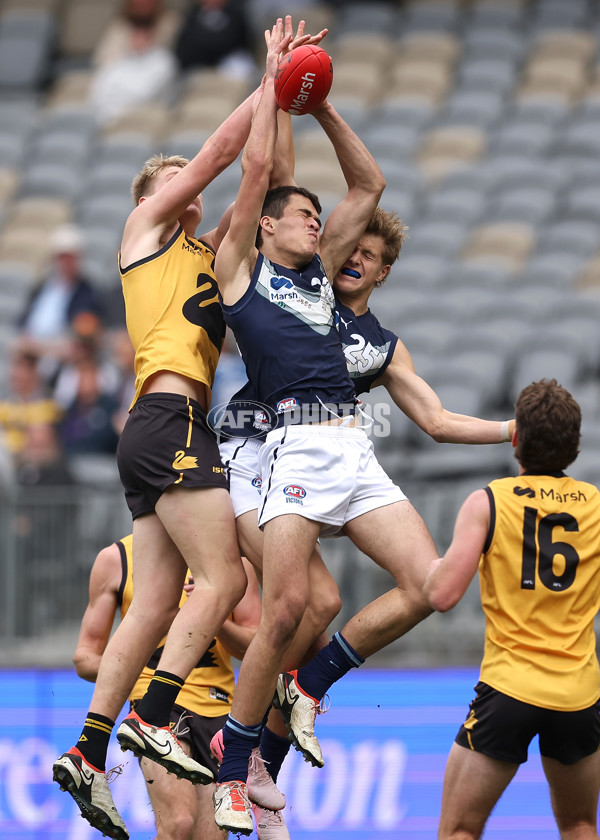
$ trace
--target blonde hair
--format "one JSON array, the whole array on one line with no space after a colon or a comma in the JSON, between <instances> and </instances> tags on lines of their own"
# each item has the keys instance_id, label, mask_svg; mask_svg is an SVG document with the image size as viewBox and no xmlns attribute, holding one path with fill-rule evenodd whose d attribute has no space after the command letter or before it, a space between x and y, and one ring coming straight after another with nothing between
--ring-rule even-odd
<instances>
[{"instance_id":1,"label":"blonde hair","mask_svg":"<svg viewBox=\"0 0 600 840\"><path fill-rule=\"evenodd\" d=\"M190 162L187 158L178 155L164 156L161 154L156 154L146 161L141 171L135 177L131 186L131 193L135 206L137 206L141 197L151 194L153 185L156 178L163 170L169 167L174 167L183 168Z\"/></svg>"},{"instance_id":2,"label":"blonde hair","mask_svg":"<svg viewBox=\"0 0 600 840\"><path fill-rule=\"evenodd\" d=\"M377 206L365 230L365 234L374 235L382 238L384 245L382 256L384 265L391 265L398 259L401 248L407 234L408 228L403 223L400 218L396 213L384 210Z\"/></svg>"}]
</instances>

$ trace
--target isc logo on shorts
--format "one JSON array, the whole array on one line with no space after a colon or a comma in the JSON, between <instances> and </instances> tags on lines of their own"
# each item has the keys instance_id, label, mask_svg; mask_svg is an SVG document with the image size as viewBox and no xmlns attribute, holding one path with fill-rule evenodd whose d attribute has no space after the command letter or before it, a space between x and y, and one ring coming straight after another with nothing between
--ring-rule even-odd
<instances>
[{"instance_id":1,"label":"isc logo on shorts","mask_svg":"<svg viewBox=\"0 0 600 840\"><path fill-rule=\"evenodd\" d=\"M289 485L284 488L283 492L286 497L286 502L292 503L303 504L303 500L306 495L304 488L298 485Z\"/></svg>"}]
</instances>

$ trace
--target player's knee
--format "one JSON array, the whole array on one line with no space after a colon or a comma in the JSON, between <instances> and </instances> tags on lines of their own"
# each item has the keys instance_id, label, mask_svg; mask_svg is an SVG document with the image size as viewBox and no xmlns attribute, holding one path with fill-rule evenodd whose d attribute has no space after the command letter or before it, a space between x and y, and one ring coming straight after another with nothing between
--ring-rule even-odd
<instances>
[{"instance_id":1,"label":"player's knee","mask_svg":"<svg viewBox=\"0 0 600 840\"><path fill-rule=\"evenodd\" d=\"M196 820L195 815L184 808L176 810L170 817L168 821L168 825L164 825L165 833L161 833L161 827L157 816L157 824L159 829L156 840L194 840L196 825Z\"/></svg>"},{"instance_id":2,"label":"player's knee","mask_svg":"<svg viewBox=\"0 0 600 840\"><path fill-rule=\"evenodd\" d=\"M324 632L339 613L342 607L342 603L339 591L337 586L332 580L332 585L327 587L317 598L311 600L309 608L312 620L318 633Z\"/></svg>"},{"instance_id":3,"label":"player's knee","mask_svg":"<svg viewBox=\"0 0 600 840\"><path fill-rule=\"evenodd\" d=\"M226 592L226 596L229 600L229 607L228 612L232 611L234 607L238 604L244 595L248 584L248 580L244 569L240 562L239 569L232 570L228 578L228 584Z\"/></svg>"},{"instance_id":4,"label":"player's knee","mask_svg":"<svg viewBox=\"0 0 600 840\"><path fill-rule=\"evenodd\" d=\"M283 602L281 600L270 612L270 618L269 623L271 637L277 640L278 646L289 643L293 637L301 621L306 609L306 599L299 593L294 594L290 593Z\"/></svg>"}]
</instances>

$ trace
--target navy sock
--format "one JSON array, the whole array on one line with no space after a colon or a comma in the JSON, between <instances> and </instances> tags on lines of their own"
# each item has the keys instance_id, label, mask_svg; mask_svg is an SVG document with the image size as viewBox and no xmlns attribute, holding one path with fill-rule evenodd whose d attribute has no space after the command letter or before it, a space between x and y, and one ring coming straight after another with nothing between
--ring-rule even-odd
<instances>
[{"instance_id":1,"label":"navy sock","mask_svg":"<svg viewBox=\"0 0 600 840\"><path fill-rule=\"evenodd\" d=\"M248 774L248 764L252 750L259 744L263 725L262 720L258 725L247 726L237 721L229 715L223 730L224 754L218 776L218 782L232 781L236 780L246 782Z\"/></svg>"},{"instance_id":2,"label":"navy sock","mask_svg":"<svg viewBox=\"0 0 600 840\"><path fill-rule=\"evenodd\" d=\"M331 685L342 677L352 668L358 667L366 661L349 644L343 637L340 632L336 632L328 645L321 649L317 655L307 664L298 669L298 683L304 692L320 701Z\"/></svg>"},{"instance_id":3,"label":"navy sock","mask_svg":"<svg viewBox=\"0 0 600 840\"><path fill-rule=\"evenodd\" d=\"M262 732L260 744L260 752L261 756L265 762L266 768L273 781L276 782L283 762L291 746L289 738L278 735L267 727L265 727Z\"/></svg>"},{"instance_id":4,"label":"navy sock","mask_svg":"<svg viewBox=\"0 0 600 840\"><path fill-rule=\"evenodd\" d=\"M184 680L177 676L168 672L156 670L154 675L143 698L136 705L135 711L143 721L157 727L169 726L171 710L180 691L184 684Z\"/></svg>"},{"instance_id":5,"label":"navy sock","mask_svg":"<svg viewBox=\"0 0 600 840\"><path fill-rule=\"evenodd\" d=\"M114 726L115 722L103 715L88 713L82 732L76 746L89 764L101 771L105 771L106 757L111 733Z\"/></svg>"}]
</instances>

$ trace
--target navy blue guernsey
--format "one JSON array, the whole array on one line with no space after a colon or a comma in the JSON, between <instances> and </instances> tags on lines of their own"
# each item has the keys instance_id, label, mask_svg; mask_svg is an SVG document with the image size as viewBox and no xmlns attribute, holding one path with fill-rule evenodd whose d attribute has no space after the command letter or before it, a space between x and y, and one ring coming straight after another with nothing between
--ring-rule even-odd
<instances>
[{"instance_id":1,"label":"navy blue guernsey","mask_svg":"<svg viewBox=\"0 0 600 840\"><path fill-rule=\"evenodd\" d=\"M374 383L386 370L392 359L398 339L394 333L382 327L378 320L370 311L358 316L335 298L335 321L339 332L349 374L357 396L362 393L369 392ZM275 418L258 404L256 393L250 382L247 382L232 398L226 410L221 414L219 424L222 438L251 436L261 438L276 424Z\"/></svg>"},{"instance_id":2,"label":"navy blue guernsey","mask_svg":"<svg viewBox=\"0 0 600 840\"><path fill-rule=\"evenodd\" d=\"M300 272L271 262L259 252L257 262L249 287L239 301L229 306L222 304L225 321L233 331L257 400L264 404L285 423L292 415L303 417L293 422L320 422L336 414L352 414L355 401L355 391L350 378L335 321L335 298L318 254ZM330 406L331 413L321 407Z\"/></svg>"},{"instance_id":3,"label":"navy blue guernsey","mask_svg":"<svg viewBox=\"0 0 600 840\"><path fill-rule=\"evenodd\" d=\"M357 396L362 393L369 392L375 381L384 373L392 359L398 339L394 333L382 327L378 320L369 310L361 315L355 315L353 311L336 299L336 320L349 373Z\"/></svg>"}]
</instances>

